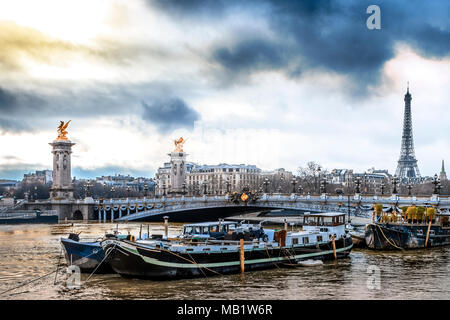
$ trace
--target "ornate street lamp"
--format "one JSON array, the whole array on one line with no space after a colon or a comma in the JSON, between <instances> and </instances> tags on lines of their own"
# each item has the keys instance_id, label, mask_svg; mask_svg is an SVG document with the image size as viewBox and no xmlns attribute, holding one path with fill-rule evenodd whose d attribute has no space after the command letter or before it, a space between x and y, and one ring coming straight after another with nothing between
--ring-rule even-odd
<instances>
[{"instance_id":1,"label":"ornate street lamp","mask_svg":"<svg viewBox=\"0 0 450 320\"><path fill-rule=\"evenodd\" d=\"M230 192L230 188L231 184L228 178L227 177L226 186L227 190L227 194L231 193Z\"/></svg>"},{"instance_id":2,"label":"ornate street lamp","mask_svg":"<svg viewBox=\"0 0 450 320\"><path fill-rule=\"evenodd\" d=\"M163 196L166 196L166 186L164 183L162 189L163 187Z\"/></svg>"},{"instance_id":3,"label":"ornate street lamp","mask_svg":"<svg viewBox=\"0 0 450 320\"><path fill-rule=\"evenodd\" d=\"M203 190L204 188L203 193L205 196L207 193L207 183L206 180L203 184Z\"/></svg>"},{"instance_id":4,"label":"ornate street lamp","mask_svg":"<svg viewBox=\"0 0 450 320\"><path fill-rule=\"evenodd\" d=\"M316 185L320 185L320 180L321 178L320 179L321 168L319 165L317 169L318 175L318 180ZM320 186L319 187L319 194L320 192Z\"/></svg>"},{"instance_id":5,"label":"ornate street lamp","mask_svg":"<svg viewBox=\"0 0 450 320\"><path fill-rule=\"evenodd\" d=\"M265 178L263 184L265 188L264 190L267 195L268 192L268 186L270 183L269 179L267 178Z\"/></svg>"},{"instance_id":6,"label":"ornate street lamp","mask_svg":"<svg viewBox=\"0 0 450 320\"><path fill-rule=\"evenodd\" d=\"M86 197L91 197L91 194L90 189L92 186L91 182L89 179L85 185L86 193Z\"/></svg>"},{"instance_id":7,"label":"ornate street lamp","mask_svg":"<svg viewBox=\"0 0 450 320\"><path fill-rule=\"evenodd\" d=\"M365 172L363 177L364 181L363 179L364 185L364 193L367 193L368 189L367 191L367 175Z\"/></svg>"},{"instance_id":8,"label":"ornate street lamp","mask_svg":"<svg viewBox=\"0 0 450 320\"><path fill-rule=\"evenodd\" d=\"M382 182L381 187L381 194L384 195L385 184L386 183Z\"/></svg>"},{"instance_id":9,"label":"ornate street lamp","mask_svg":"<svg viewBox=\"0 0 450 320\"><path fill-rule=\"evenodd\" d=\"M292 193L295 193L297 182L296 177L295 179L295 175L291 182L292 186L293 186Z\"/></svg>"},{"instance_id":10,"label":"ornate street lamp","mask_svg":"<svg viewBox=\"0 0 450 320\"><path fill-rule=\"evenodd\" d=\"M185 195L186 193L186 185L185 181L182 185L182 194Z\"/></svg>"},{"instance_id":11,"label":"ornate street lamp","mask_svg":"<svg viewBox=\"0 0 450 320\"><path fill-rule=\"evenodd\" d=\"M355 193L358 194L360 194L360 187L361 183L361 179L358 175L358 177L356 177L355 186L356 184L356 189Z\"/></svg>"},{"instance_id":12,"label":"ornate street lamp","mask_svg":"<svg viewBox=\"0 0 450 320\"><path fill-rule=\"evenodd\" d=\"M110 190L111 194L111 199L115 198L114 197L115 188L113 185Z\"/></svg>"},{"instance_id":13,"label":"ornate street lamp","mask_svg":"<svg viewBox=\"0 0 450 320\"><path fill-rule=\"evenodd\" d=\"M411 196L411 191L412 187L411 183L408 183L407 187L408 191L408 195Z\"/></svg>"},{"instance_id":14,"label":"ornate street lamp","mask_svg":"<svg viewBox=\"0 0 450 320\"><path fill-rule=\"evenodd\" d=\"M303 193L303 189L301 185L300 184L298 188L298 192L301 196Z\"/></svg>"},{"instance_id":15,"label":"ornate street lamp","mask_svg":"<svg viewBox=\"0 0 450 320\"><path fill-rule=\"evenodd\" d=\"M282 189L281 184L278 188L278 193L281 194Z\"/></svg>"},{"instance_id":16,"label":"ornate street lamp","mask_svg":"<svg viewBox=\"0 0 450 320\"><path fill-rule=\"evenodd\" d=\"M149 189L147 184L144 184L144 196L147 197L148 193L148 189Z\"/></svg>"},{"instance_id":17,"label":"ornate street lamp","mask_svg":"<svg viewBox=\"0 0 450 320\"><path fill-rule=\"evenodd\" d=\"M436 194L438 194L438 186L439 182L437 174L436 175L435 173L434 178L432 183L434 184L434 189L433 193Z\"/></svg>"},{"instance_id":18,"label":"ornate street lamp","mask_svg":"<svg viewBox=\"0 0 450 320\"><path fill-rule=\"evenodd\" d=\"M131 188L132 187L128 186L126 188L127 194L128 199L130 196Z\"/></svg>"},{"instance_id":19,"label":"ornate street lamp","mask_svg":"<svg viewBox=\"0 0 450 320\"><path fill-rule=\"evenodd\" d=\"M391 193L396 194L398 193L397 190L398 179L396 175L394 175L393 180L393 192Z\"/></svg>"}]
</instances>

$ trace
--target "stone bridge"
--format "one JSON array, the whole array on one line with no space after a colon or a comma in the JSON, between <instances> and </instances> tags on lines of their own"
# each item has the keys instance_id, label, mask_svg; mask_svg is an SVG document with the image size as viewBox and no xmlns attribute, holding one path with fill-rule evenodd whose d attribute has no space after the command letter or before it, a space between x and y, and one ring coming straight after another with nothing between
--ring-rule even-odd
<instances>
[{"instance_id":1,"label":"stone bridge","mask_svg":"<svg viewBox=\"0 0 450 320\"><path fill-rule=\"evenodd\" d=\"M412 196L400 197L396 195L382 196L343 195L331 196L327 194L317 195L275 194L264 194L256 200L241 201L233 202L229 195L201 196L180 196L153 198L106 199L101 200L89 198L81 200L49 200L24 202L20 204L21 208L29 210L55 210L58 214L60 219L77 220L96 220L100 222L113 221L162 221L164 216L169 216L170 220L180 222L214 220L220 217L225 217L242 213L277 209L294 210L300 213L305 212L320 212L335 211L348 213L352 215L364 215L374 203L381 203L388 207L394 204L400 207L413 204L426 206L433 205L445 210L450 210L450 196Z\"/></svg>"},{"instance_id":2,"label":"stone bridge","mask_svg":"<svg viewBox=\"0 0 450 320\"><path fill-rule=\"evenodd\" d=\"M300 212L326 212L330 211L343 212L353 215L365 215L374 203L381 203L388 207L395 205L399 207L412 204L428 206L433 205L445 210L450 210L450 198L436 195L429 197L401 197L397 195L387 196L362 196L358 194L350 196L331 196L324 194L317 196L305 195L265 194L255 201L239 201L233 202L228 195L218 196L184 197L186 196L145 199L109 199L95 205L94 212L99 221L162 221L163 216L168 216L171 221L181 221L179 222L214 220L220 217L225 217L239 213L279 209L294 210Z\"/></svg>"}]
</instances>

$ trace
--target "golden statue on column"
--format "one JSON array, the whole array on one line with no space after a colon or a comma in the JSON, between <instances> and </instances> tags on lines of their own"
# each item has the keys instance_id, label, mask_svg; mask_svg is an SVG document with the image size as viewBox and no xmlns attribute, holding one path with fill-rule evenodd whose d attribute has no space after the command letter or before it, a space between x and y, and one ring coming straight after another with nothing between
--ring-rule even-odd
<instances>
[{"instance_id":1,"label":"golden statue on column","mask_svg":"<svg viewBox=\"0 0 450 320\"><path fill-rule=\"evenodd\" d=\"M66 130L68 126L71 121L70 119L69 121L65 123L64 121L60 121L60 124L58 128L57 127L58 136L56 140L61 140L68 141L68 139L66 135L68 134L68 130L67 132Z\"/></svg>"},{"instance_id":2,"label":"golden statue on column","mask_svg":"<svg viewBox=\"0 0 450 320\"><path fill-rule=\"evenodd\" d=\"M183 150L183 146L186 141L186 140L181 137L177 140L174 140L175 148L174 152L184 152Z\"/></svg>"}]
</instances>

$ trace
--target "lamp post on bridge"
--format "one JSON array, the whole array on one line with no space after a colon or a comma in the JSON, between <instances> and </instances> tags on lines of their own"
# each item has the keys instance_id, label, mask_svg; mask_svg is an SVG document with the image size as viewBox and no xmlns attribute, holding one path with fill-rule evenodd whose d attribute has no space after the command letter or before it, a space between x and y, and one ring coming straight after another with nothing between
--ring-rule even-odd
<instances>
[{"instance_id":1,"label":"lamp post on bridge","mask_svg":"<svg viewBox=\"0 0 450 320\"><path fill-rule=\"evenodd\" d=\"M131 188L132 187L128 186L126 188L127 194L128 199L130 196Z\"/></svg>"},{"instance_id":2,"label":"lamp post on bridge","mask_svg":"<svg viewBox=\"0 0 450 320\"><path fill-rule=\"evenodd\" d=\"M185 195L186 193L186 185L185 181L182 185L182 194Z\"/></svg>"},{"instance_id":3,"label":"lamp post on bridge","mask_svg":"<svg viewBox=\"0 0 450 320\"><path fill-rule=\"evenodd\" d=\"M263 184L265 188L264 191L267 195L268 192L268 186L270 183L269 179L267 178L265 178Z\"/></svg>"},{"instance_id":4,"label":"lamp post on bridge","mask_svg":"<svg viewBox=\"0 0 450 320\"><path fill-rule=\"evenodd\" d=\"M393 192L391 193L396 194L398 193L397 190L398 179L396 175L394 175L393 180Z\"/></svg>"},{"instance_id":5,"label":"lamp post on bridge","mask_svg":"<svg viewBox=\"0 0 450 320\"><path fill-rule=\"evenodd\" d=\"M292 193L295 194L296 190L297 181L295 176L294 176L291 182L292 186L293 186Z\"/></svg>"},{"instance_id":6,"label":"lamp post on bridge","mask_svg":"<svg viewBox=\"0 0 450 320\"><path fill-rule=\"evenodd\" d=\"M207 181L203 182L203 194L206 195L207 193L207 182L205 182Z\"/></svg>"},{"instance_id":7,"label":"lamp post on bridge","mask_svg":"<svg viewBox=\"0 0 450 320\"><path fill-rule=\"evenodd\" d=\"M411 196L411 194L412 186L410 182L409 182L407 186L408 191L408 195Z\"/></svg>"},{"instance_id":8,"label":"lamp post on bridge","mask_svg":"<svg viewBox=\"0 0 450 320\"><path fill-rule=\"evenodd\" d=\"M226 185L227 194L230 194L230 188L231 184L229 180L229 178L227 178Z\"/></svg>"},{"instance_id":9,"label":"lamp post on bridge","mask_svg":"<svg viewBox=\"0 0 450 320\"><path fill-rule=\"evenodd\" d=\"M91 197L91 194L90 189L92 186L91 182L89 179L85 185L86 195L86 197Z\"/></svg>"},{"instance_id":10,"label":"lamp post on bridge","mask_svg":"<svg viewBox=\"0 0 450 320\"><path fill-rule=\"evenodd\" d=\"M436 173L434 176L434 178L432 184L434 184L434 189L433 194L439 194L438 185L440 184L440 180L437 175Z\"/></svg>"},{"instance_id":11,"label":"lamp post on bridge","mask_svg":"<svg viewBox=\"0 0 450 320\"><path fill-rule=\"evenodd\" d=\"M303 189L301 185L299 185L298 190L299 195L302 195L303 193Z\"/></svg>"},{"instance_id":12,"label":"lamp post on bridge","mask_svg":"<svg viewBox=\"0 0 450 320\"><path fill-rule=\"evenodd\" d=\"M149 188L147 184L144 184L144 195L147 199L148 191Z\"/></svg>"},{"instance_id":13,"label":"lamp post on bridge","mask_svg":"<svg viewBox=\"0 0 450 320\"><path fill-rule=\"evenodd\" d=\"M316 184L317 188L316 190L319 189L319 190L318 190L320 194L320 181L321 179L320 175L321 171L321 167L319 165L317 169L318 175L318 179Z\"/></svg>"},{"instance_id":14,"label":"lamp post on bridge","mask_svg":"<svg viewBox=\"0 0 450 320\"><path fill-rule=\"evenodd\" d=\"M321 193L327 193L327 191L326 187L328 183L325 178L324 178L322 182L321 183Z\"/></svg>"},{"instance_id":15,"label":"lamp post on bridge","mask_svg":"<svg viewBox=\"0 0 450 320\"><path fill-rule=\"evenodd\" d=\"M385 184L386 183L382 182L381 187L381 195L384 195Z\"/></svg>"},{"instance_id":16,"label":"lamp post on bridge","mask_svg":"<svg viewBox=\"0 0 450 320\"><path fill-rule=\"evenodd\" d=\"M111 195L111 201L112 201L114 197L115 188L113 185L110 189Z\"/></svg>"},{"instance_id":17,"label":"lamp post on bridge","mask_svg":"<svg viewBox=\"0 0 450 320\"><path fill-rule=\"evenodd\" d=\"M355 192L356 194L360 194L360 187L361 183L361 179L358 175L358 177L356 177L356 181L355 182L356 188Z\"/></svg>"},{"instance_id":18,"label":"lamp post on bridge","mask_svg":"<svg viewBox=\"0 0 450 320\"><path fill-rule=\"evenodd\" d=\"M162 189L163 187L163 195L165 198L166 194L166 186L164 183Z\"/></svg>"},{"instance_id":19,"label":"lamp post on bridge","mask_svg":"<svg viewBox=\"0 0 450 320\"><path fill-rule=\"evenodd\" d=\"M366 194L368 192L367 185L367 175L365 171L363 178L364 185L363 194Z\"/></svg>"}]
</instances>

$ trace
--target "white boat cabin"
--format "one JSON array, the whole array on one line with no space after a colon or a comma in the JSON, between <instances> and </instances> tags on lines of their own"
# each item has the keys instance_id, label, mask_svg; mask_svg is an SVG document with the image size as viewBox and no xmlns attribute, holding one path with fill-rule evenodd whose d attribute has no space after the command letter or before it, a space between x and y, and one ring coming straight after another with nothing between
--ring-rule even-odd
<instances>
[{"instance_id":1,"label":"white boat cabin","mask_svg":"<svg viewBox=\"0 0 450 320\"><path fill-rule=\"evenodd\" d=\"M286 246L299 245L306 245L314 243L325 243L331 241L333 234L336 240L337 239L348 237L345 227L345 213L327 212L329 213L311 214L305 214L303 218L302 231L294 232L288 232L286 238Z\"/></svg>"},{"instance_id":2,"label":"white boat cabin","mask_svg":"<svg viewBox=\"0 0 450 320\"><path fill-rule=\"evenodd\" d=\"M194 238L192 237L201 238L208 238L217 236L219 234L224 234L235 231L238 227L240 223L233 221L218 221L214 222L208 222L188 224L184 225L182 235L179 237L184 238Z\"/></svg>"}]
</instances>

